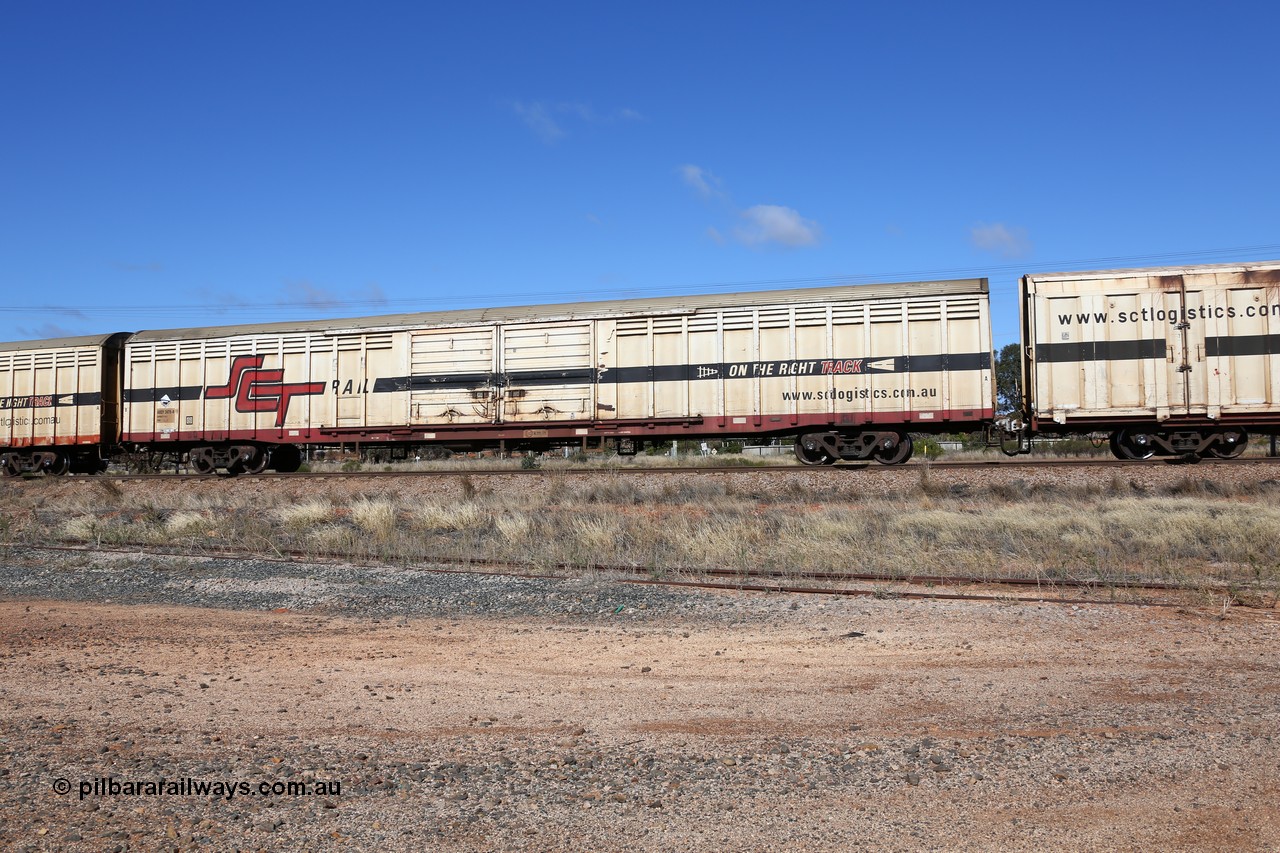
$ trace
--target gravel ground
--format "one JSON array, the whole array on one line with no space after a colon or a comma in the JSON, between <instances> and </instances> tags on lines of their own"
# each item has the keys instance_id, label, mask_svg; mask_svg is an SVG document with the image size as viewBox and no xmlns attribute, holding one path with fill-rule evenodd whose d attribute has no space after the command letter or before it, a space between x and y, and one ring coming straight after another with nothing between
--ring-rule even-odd
<instances>
[{"instance_id":1,"label":"gravel ground","mask_svg":"<svg viewBox=\"0 0 1280 853\"><path fill-rule=\"evenodd\" d=\"M545 850L1277 849L1280 845L1280 613L1162 608L818 598L688 591L620 584L604 577L565 581L316 565L95 555L9 555L0 562L0 824L7 849L130 850L163 848ZM272 783L308 784L306 793L271 792Z\"/></svg>"}]
</instances>

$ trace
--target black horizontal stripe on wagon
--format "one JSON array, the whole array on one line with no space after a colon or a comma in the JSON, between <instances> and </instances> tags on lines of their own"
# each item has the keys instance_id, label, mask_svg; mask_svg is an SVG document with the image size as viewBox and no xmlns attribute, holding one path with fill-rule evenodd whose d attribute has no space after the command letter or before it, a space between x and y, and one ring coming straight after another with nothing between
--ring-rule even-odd
<instances>
[{"instance_id":1,"label":"black horizontal stripe on wagon","mask_svg":"<svg viewBox=\"0 0 1280 853\"><path fill-rule=\"evenodd\" d=\"M125 403L149 403L164 401L166 397L168 402L187 401L193 401L201 399L204 394L204 386L175 386L151 388L131 388L126 390L122 396Z\"/></svg>"},{"instance_id":2,"label":"black horizontal stripe on wagon","mask_svg":"<svg viewBox=\"0 0 1280 853\"><path fill-rule=\"evenodd\" d=\"M1268 355L1280 353L1280 335L1266 335L1216 336L1205 338L1205 357L1219 357Z\"/></svg>"},{"instance_id":3,"label":"black horizontal stripe on wagon","mask_svg":"<svg viewBox=\"0 0 1280 853\"><path fill-rule=\"evenodd\" d=\"M505 374L485 373L422 375L375 379L373 393L438 390L471 390L480 388L513 386L520 387L590 384L622 384L656 382L683 382L707 380L820 376L836 377L841 376L986 370L991 368L990 352L944 354L847 359L807 359L640 366L615 368L584 368L536 371L513 371Z\"/></svg>"},{"instance_id":4,"label":"black horizontal stripe on wagon","mask_svg":"<svg viewBox=\"0 0 1280 853\"><path fill-rule=\"evenodd\" d=\"M678 365L662 365L625 367L601 371L600 382L622 384L637 382L679 382L709 380L762 378L766 379L821 376L830 377L914 373L956 372L991 369L991 353L972 353L899 356L880 358L810 359L729 362Z\"/></svg>"},{"instance_id":5,"label":"black horizontal stripe on wagon","mask_svg":"<svg viewBox=\"0 0 1280 853\"><path fill-rule=\"evenodd\" d=\"M0 397L0 410L8 410L65 407L100 405L102 401L102 395L100 391L91 392L78 392L66 394L41 394Z\"/></svg>"},{"instance_id":6,"label":"black horizontal stripe on wagon","mask_svg":"<svg viewBox=\"0 0 1280 853\"><path fill-rule=\"evenodd\" d=\"M572 368L563 370L515 371L503 374L495 373L446 374L380 378L375 380L372 389L374 393L413 391L475 389L514 386L521 387L594 384L600 371L593 368Z\"/></svg>"},{"instance_id":7,"label":"black horizontal stripe on wagon","mask_svg":"<svg viewBox=\"0 0 1280 853\"><path fill-rule=\"evenodd\" d=\"M1036 359L1043 363L1057 363L1107 361L1121 361L1166 358L1167 346L1165 339L1143 339L1124 341L1095 341L1039 344L1035 347Z\"/></svg>"}]
</instances>

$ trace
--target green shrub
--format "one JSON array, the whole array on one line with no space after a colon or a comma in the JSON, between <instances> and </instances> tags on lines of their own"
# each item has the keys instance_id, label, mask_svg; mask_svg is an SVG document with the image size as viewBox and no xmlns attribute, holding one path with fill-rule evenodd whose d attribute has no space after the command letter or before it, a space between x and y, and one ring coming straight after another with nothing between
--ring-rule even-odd
<instances>
[{"instance_id":1,"label":"green shrub","mask_svg":"<svg viewBox=\"0 0 1280 853\"><path fill-rule=\"evenodd\" d=\"M937 439L932 436L921 436L913 439L914 447L914 455L920 456L928 460L934 460L942 456L945 452Z\"/></svg>"}]
</instances>

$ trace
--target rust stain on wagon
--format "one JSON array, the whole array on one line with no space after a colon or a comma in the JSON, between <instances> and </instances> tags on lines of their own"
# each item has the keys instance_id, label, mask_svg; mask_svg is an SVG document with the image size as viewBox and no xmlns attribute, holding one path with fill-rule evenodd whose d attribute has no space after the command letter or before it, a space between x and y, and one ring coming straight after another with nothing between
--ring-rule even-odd
<instances>
[{"instance_id":1,"label":"rust stain on wagon","mask_svg":"<svg viewBox=\"0 0 1280 853\"><path fill-rule=\"evenodd\" d=\"M1244 283L1248 284L1273 285L1280 285L1280 269L1250 269L1244 271L1243 276Z\"/></svg>"}]
</instances>

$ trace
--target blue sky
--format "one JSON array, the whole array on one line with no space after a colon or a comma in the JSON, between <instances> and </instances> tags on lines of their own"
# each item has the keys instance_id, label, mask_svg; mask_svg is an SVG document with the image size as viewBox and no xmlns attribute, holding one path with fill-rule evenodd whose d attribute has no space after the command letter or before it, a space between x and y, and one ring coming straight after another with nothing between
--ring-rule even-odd
<instances>
[{"instance_id":1,"label":"blue sky","mask_svg":"<svg viewBox=\"0 0 1280 853\"><path fill-rule=\"evenodd\" d=\"M1280 258L1280 68L1269 45L1280 24L1280 3L647 3L9 2L0 7L0 293L0 340L153 328L859 282L982 276L991 278L997 344L1016 340L1016 278L1023 272Z\"/></svg>"}]
</instances>

